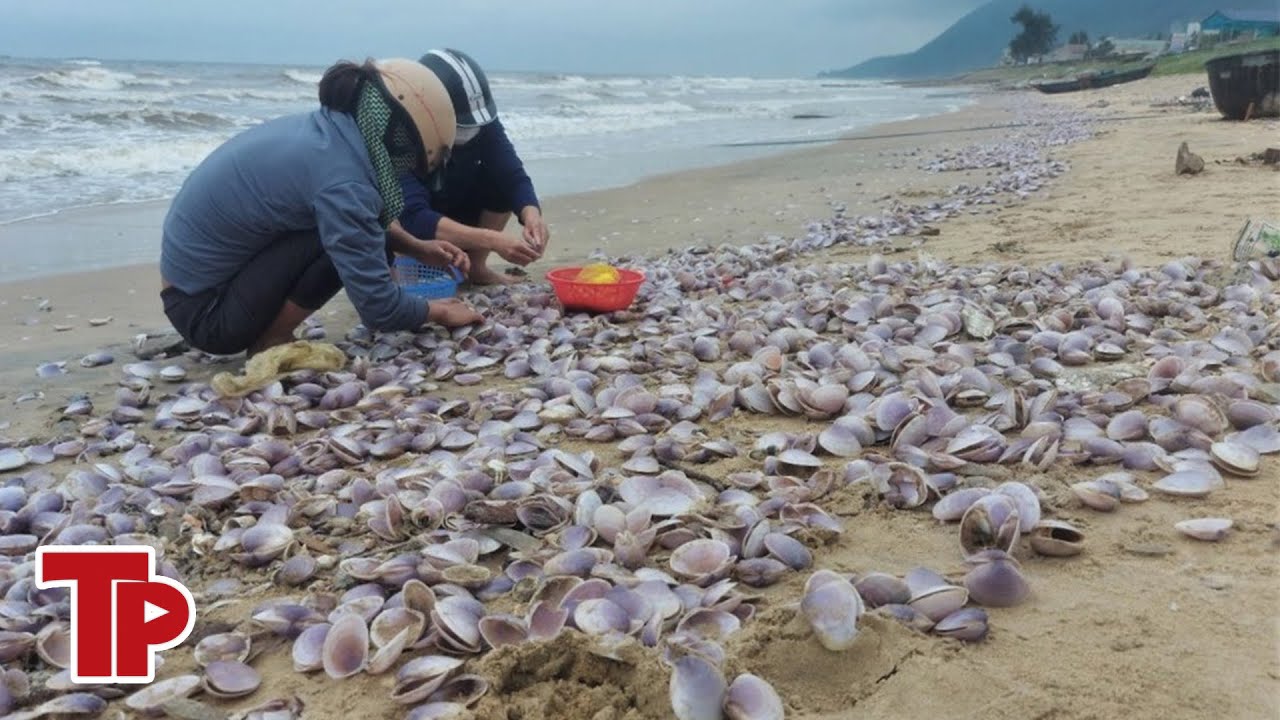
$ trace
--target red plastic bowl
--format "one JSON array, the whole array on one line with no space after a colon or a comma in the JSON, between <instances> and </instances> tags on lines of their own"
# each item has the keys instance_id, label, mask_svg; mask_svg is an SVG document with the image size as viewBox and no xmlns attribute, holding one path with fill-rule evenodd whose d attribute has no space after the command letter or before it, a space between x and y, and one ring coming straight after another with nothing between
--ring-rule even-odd
<instances>
[{"instance_id":1,"label":"red plastic bowl","mask_svg":"<svg viewBox=\"0 0 1280 720\"><path fill-rule=\"evenodd\" d=\"M619 282L610 284L599 284L582 282L575 279L582 267L564 267L549 271L546 276L562 306L567 310L583 310L593 312L612 312L626 309L632 304L639 289L645 279L645 275L639 271L617 268L621 278Z\"/></svg>"}]
</instances>

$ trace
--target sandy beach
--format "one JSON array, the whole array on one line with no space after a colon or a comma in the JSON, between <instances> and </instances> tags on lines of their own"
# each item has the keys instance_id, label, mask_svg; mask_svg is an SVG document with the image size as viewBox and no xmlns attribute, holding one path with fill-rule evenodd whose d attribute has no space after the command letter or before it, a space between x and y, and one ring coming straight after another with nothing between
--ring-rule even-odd
<instances>
[{"instance_id":1,"label":"sandy beach","mask_svg":"<svg viewBox=\"0 0 1280 720\"><path fill-rule=\"evenodd\" d=\"M1045 516L1075 524L1087 537L1081 556L1046 558L1021 545L1016 552L1032 596L1015 607L989 608L990 636L968 644L917 632L881 615L867 614L854 647L835 654L819 645L798 609L806 578L819 567L847 574L905 573L923 565L958 583L967 571L954 524L939 523L926 509L891 510L862 482L814 501L844 527L832 538L800 532L813 554L812 566L763 589L738 587L753 599L754 614L723 641L726 677L749 671L772 684L794 720L943 717L960 719L1268 718L1280 713L1280 632L1275 603L1280 535L1280 466L1270 455L1253 479L1233 478L1207 498L1153 497L1106 514L1083 506L1069 486L1120 468L1100 464L970 464L953 471L972 486L1018 480L1037 488ZM869 246L848 242L778 258L798 278L819 278L831 267L867 267L878 255L891 264L925 258L952 266L993 266L989 273L1067 267L1086 262L1149 269L1192 256L1224 264L1210 276L1231 283L1230 246L1246 218L1280 219L1280 171L1250 158L1278 141L1276 120L1227 124L1213 110L1172 103L1204 82L1201 76L1174 76L1054 98L1024 93L990 93L956 113L871 128L836 144L800 148L763 159L653 178L625 188L551 198L544 205L554 235L548 256L528 270L537 283L546 270L603 252L620 263L680 250L805 237L835 216L894 218L1002 176L1003 166L937 172L935 162L1047 128L1011 127L1029 118L1050 121L1068 110L1090 116L1091 137L1045 150L1056 169L1034 191L1005 193ZM70 398L86 395L102 415L111 409L134 334L164 330L155 269L139 265L0 285L0 447L43 443L75 436L82 421L59 417ZM627 646L608 659L583 634L567 630L555 639L491 651L464 666L491 686L467 717L519 720L546 718L621 720L671 717L667 668L659 650ZM267 599L344 590L356 582L327 572L303 588L284 589L271 582L275 564L248 571L222 557L193 556L193 533L175 531L168 552L198 596L223 574L243 580L243 588L202 615L192 640L233 629L256 633L255 665L264 687L249 698L209 703L227 714L277 698L299 698L309 719L404 717L404 708L389 700L395 672L333 681L321 674L293 672L288 641L269 635L248 618ZM41 243L58 252L100 251L120 232L157 235L163 204L75 212L2 227L6 242ZM711 436L736 442L743 454L700 469L715 478L762 467L745 452L766 431L818 433L831 423L739 411L723 422L697 421ZM426 396L466 398L479 407L503 392L514 397L544 381L504 379L500 363L475 387L440 381ZM1197 542L1175 532L1174 523L1194 517L1231 517L1235 526L1221 542ZM614 445L551 435L548 445L599 458L598 477L626 460ZM340 297L320 313L330 339L339 341L355 321L351 307ZM748 314L705 287L686 294L699 313ZM1207 162L1202 175L1175 176L1174 153L1184 141ZM134 430L159 450L181 441L181 431L142 425ZM178 358L197 383L240 362L209 363ZM168 653L162 678L192 670L191 651L188 645ZM1133 351L1120 362L1144 379L1156 358ZM654 370L653 386L693 382L693 372ZM82 369L77 360L95 349L114 353L114 364ZM66 360L66 375L37 379L38 364ZM37 469L61 477L83 465L60 460ZM1275 284L1254 283L1259 300L1275 308ZM505 597L490 604L504 612L523 613L524 604ZM372 461L356 468L370 479L389 464ZM824 467L840 473L850 459L823 456ZM156 385L153 406L179 386ZM1162 474L1138 471L1139 483L1148 488ZM660 316L641 307L630 327ZM337 539L316 534L313 553ZM662 281L663 292L677 293L675 279ZM886 442L863 454L890 453ZM48 675L33 671L33 686Z\"/></svg>"}]
</instances>

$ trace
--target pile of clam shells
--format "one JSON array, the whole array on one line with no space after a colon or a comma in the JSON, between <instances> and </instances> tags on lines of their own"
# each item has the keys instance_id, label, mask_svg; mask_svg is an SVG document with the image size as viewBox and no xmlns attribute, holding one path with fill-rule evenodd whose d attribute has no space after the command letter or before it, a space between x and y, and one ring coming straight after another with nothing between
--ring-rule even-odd
<instances>
[{"instance_id":1,"label":"pile of clam shells","mask_svg":"<svg viewBox=\"0 0 1280 720\"><path fill-rule=\"evenodd\" d=\"M194 663L121 701L137 713L201 720L227 716L218 701L272 693L252 665L257 647L286 641L295 671L334 678L388 674L392 699L413 720L467 716L489 690L489 680L467 669L471 658L572 632L592 637L599 657L624 663L631 648L649 649L669 663L672 710L680 720L782 718L786 705L766 680L749 673L726 679L724 644L771 596L761 590L795 577L803 587L797 611L822 646L837 653L856 644L862 614L879 612L936 637L973 642L988 637L988 609L1026 603L1034 585L1016 555L1073 556L1087 549L1084 532L1054 517L1034 476L1070 466L1071 492L1083 506L1105 512L1158 495L1184 504L1259 473L1260 455L1280 452L1279 267L1257 260L1235 276L1194 257L1143 269L1121 261L1024 267L956 266L925 256L840 263L811 255L834 244L875 245L997 198L1030 191L1063 168L1046 157L1047 147L1089 136L1082 117L1062 115L996 147L962 152L973 164L1005 152L1004 172L977 191L963 186L938 204L813 224L804 237L741 247L700 248L632 261L649 275L634 309L606 316L564 315L547 289L529 284L474 295L487 320L480 327L377 336L357 327L339 343L352 360L341 372L295 372L242 399L220 398L186 363L124 365L113 406L71 398L53 436L0 448L0 664L0 710L18 718L100 714L124 689L69 684L67 593L33 587L32 552L42 544L147 544L157 549L159 571L192 587L202 613L230 611L238 598L266 596L222 633L197 633L178 653L191 653ZM925 568L851 575L814 567L822 546L839 540L846 524L830 501L853 494L887 513L922 513L958 524L956 552L970 567L961 579ZM234 717L279 720L304 716L297 697L268 697ZM1189 518L1178 530L1206 541L1226 536L1229 518ZM953 169L961 160L948 155L936 169Z\"/></svg>"}]
</instances>

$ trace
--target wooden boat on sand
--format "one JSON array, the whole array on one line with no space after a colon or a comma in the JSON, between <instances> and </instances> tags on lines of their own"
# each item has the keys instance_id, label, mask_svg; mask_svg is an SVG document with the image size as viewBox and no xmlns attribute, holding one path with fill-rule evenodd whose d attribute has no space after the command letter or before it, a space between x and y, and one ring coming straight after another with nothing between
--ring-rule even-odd
<instances>
[{"instance_id":1,"label":"wooden boat on sand","mask_svg":"<svg viewBox=\"0 0 1280 720\"><path fill-rule=\"evenodd\" d=\"M1120 71L1109 70L1095 73L1082 73L1074 79L1036 83L1031 84L1042 93L1051 94L1058 94L1112 86L1143 79L1150 75L1156 64L1152 63L1141 67L1130 70Z\"/></svg>"}]
</instances>

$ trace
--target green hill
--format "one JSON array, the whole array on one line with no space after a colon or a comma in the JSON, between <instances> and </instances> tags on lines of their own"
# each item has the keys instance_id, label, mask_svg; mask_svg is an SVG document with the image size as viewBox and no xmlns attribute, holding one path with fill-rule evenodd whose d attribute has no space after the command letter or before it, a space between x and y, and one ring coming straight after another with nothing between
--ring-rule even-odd
<instances>
[{"instance_id":1,"label":"green hill","mask_svg":"<svg viewBox=\"0 0 1280 720\"><path fill-rule=\"evenodd\" d=\"M1064 41L1069 34L1084 29L1092 39L1108 35L1133 37L1169 32L1171 26L1203 19L1224 6L1215 0L992 0L964 17L934 39L912 53L874 58L845 69L823 74L831 77L902 79L951 76L997 64L1017 28L1009 19L1024 2L1041 11L1047 11L1060 28L1059 40ZM1264 10L1274 8L1276 0L1228 0L1226 7L1243 10Z\"/></svg>"}]
</instances>

